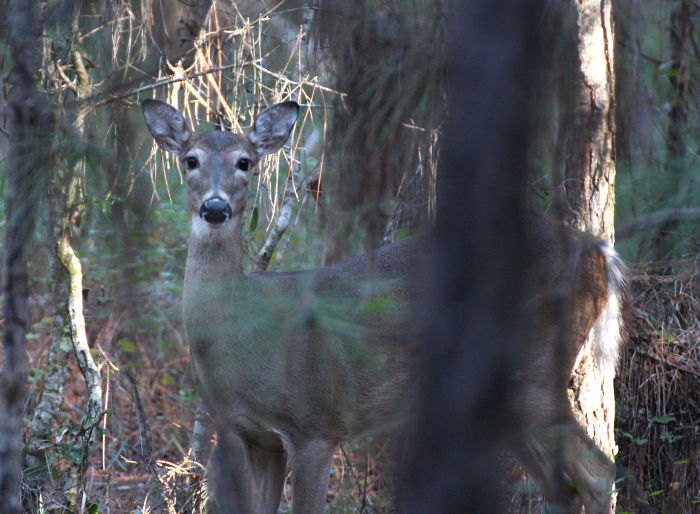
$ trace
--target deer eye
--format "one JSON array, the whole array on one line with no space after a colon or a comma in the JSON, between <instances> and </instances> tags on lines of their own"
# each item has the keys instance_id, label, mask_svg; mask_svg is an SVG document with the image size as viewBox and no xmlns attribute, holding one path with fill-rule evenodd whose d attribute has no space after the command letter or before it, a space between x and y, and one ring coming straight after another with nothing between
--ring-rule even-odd
<instances>
[{"instance_id":1,"label":"deer eye","mask_svg":"<svg viewBox=\"0 0 700 514\"><path fill-rule=\"evenodd\" d=\"M249 159L245 158L242 158L237 162L236 167L239 169L243 171L248 171L249 168L251 163Z\"/></svg>"},{"instance_id":2,"label":"deer eye","mask_svg":"<svg viewBox=\"0 0 700 514\"><path fill-rule=\"evenodd\" d=\"M195 157L189 156L184 159L184 162L188 170L192 170L198 167L199 166L199 162L198 161Z\"/></svg>"}]
</instances>

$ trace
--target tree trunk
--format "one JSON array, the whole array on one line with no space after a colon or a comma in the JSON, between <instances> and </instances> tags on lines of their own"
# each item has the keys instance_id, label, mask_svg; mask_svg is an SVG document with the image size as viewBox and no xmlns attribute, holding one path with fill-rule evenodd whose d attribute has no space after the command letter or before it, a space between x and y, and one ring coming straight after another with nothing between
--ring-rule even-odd
<instances>
[{"instance_id":1,"label":"tree trunk","mask_svg":"<svg viewBox=\"0 0 700 514\"><path fill-rule=\"evenodd\" d=\"M35 411L28 429L27 465L35 471L46 466L45 452L51 443L59 410L63 402L62 392L66 374L66 363L70 350L74 351L85 380L88 394L87 411L80 435L83 454L81 462L73 465L70 471L70 478L66 480L68 501L71 509L77 510L81 479L92 458L97 432L96 428L102 415L101 382L99 372L93 360L87 341L83 311L83 288L81 265L71 246L71 239L84 214L84 202L82 189L85 161L84 157L73 164L69 164L70 159L62 159L54 168L47 201L50 210L49 237L53 248L52 263L52 293L56 308L53 322L52 343L41 401ZM86 141L85 121L90 107L83 101L90 95L91 83L81 55L74 49L72 56L77 78L76 84L71 87L77 98L77 108L74 126L77 145L83 153ZM40 486L47 476L42 473L31 473L34 489ZM62 134L58 136L59 145L66 136Z\"/></svg>"},{"instance_id":2,"label":"tree trunk","mask_svg":"<svg viewBox=\"0 0 700 514\"><path fill-rule=\"evenodd\" d=\"M678 185L679 189L674 191L676 199L668 198L672 203L669 207L680 208L686 193L682 185L686 167L686 136L688 129L688 100L690 55L693 33L693 14L690 0L673 1L670 16L671 67L668 77L672 86L667 134L665 173L669 176L669 182ZM674 246L673 233L678 224L676 220L669 220L651 232L649 240L650 248L649 260L658 263L667 261L672 257Z\"/></svg>"},{"instance_id":3,"label":"tree trunk","mask_svg":"<svg viewBox=\"0 0 700 514\"><path fill-rule=\"evenodd\" d=\"M572 226L600 237L612 245L614 241L614 188L616 171L614 149L614 98L613 24L611 0L577 0L579 80L572 130L569 139L566 166L566 199L569 206L565 216ZM591 344L587 344L579 354L570 385L569 397L577 417L588 433L607 455L613 459L617 452L614 430L615 404L613 383L615 368L606 373L597 367L593 358Z\"/></svg>"},{"instance_id":4,"label":"tree trunk","mask_svg":"<svg viewBox=\"0 0 700 514\"><path fill-rule=\"evenodd\" d=\"M503 513L499 456L515 429L514 417L515 369L528 336L519 310L526 301L524 290L525 268L531 253L525 227L522 187L530 142L528 126L535 107L531 93L542 62L539 21L544 12L544 1L499 3L483 2L452 2L446 47L449 83L447 103L449 111L442 138L440 175L437 185L436 224L420 275L422 289L415 306L419 324L414 419L406 462L399 462L402 478L399 491L399 511L413 513L438 512Z\"/></svg>"},{"instance_id":5,"label":"tree trunk","mask_svg":"<svg viewBox=\"0 0 700 514\"><path fill-rule=\"evenodd\" d=\"M611 1L577 0L578 28L578 45L580 61L580 77L573 129L569 139L570 156L566 163L566 194L568 205L567 217L570 225L582 231L589 232L613 244L614 240L614 186L615 180L614 129L614 94L613 27Z\"/></svg>"},{"instance_id":6,"label":"tree trunk","mask_svg":"<svg viewBox=\"0 0 700 514\"><path fill-rule=\"evenodd\" d=\"M27 253L36 221L36 216L40 202L39 194L46 164L46 137L50 116L36 88L36 74L38 67L37 41L40 34L35 3L30 0L12 2L9 27L13 28L10 40L10 54L13 58L11 100L8 105L11 122L11 140L5 187L7 223L5 249L5 260L3 366L0 386L0 512L20 512L20 485L22 476L23 414L26 392L27 364L25 350L25 340L28 318Z\"/></svg>"}]
</instances>

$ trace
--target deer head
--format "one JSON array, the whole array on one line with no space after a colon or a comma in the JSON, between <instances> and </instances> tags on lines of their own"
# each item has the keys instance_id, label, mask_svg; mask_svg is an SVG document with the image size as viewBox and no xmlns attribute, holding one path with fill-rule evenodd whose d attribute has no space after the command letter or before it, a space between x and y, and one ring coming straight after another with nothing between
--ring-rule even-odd
<instances>
[{"instance_id":1,"label":"deer head","mask_svg":"<svg viewBox=\"0 0 700 514\"><path fill-rule=\"evenodd\" d=\"M176 108L157 100L144 100L142 107L148 128L161 149L174 153L185 168L187 188L188 208L193 229L216 230L224 227L231 220L239 222L233 224L239 226L240 219L246 206L248 186L252 169L263 156L279 150L288 138L297 119L299 108L297 103L290 101L273 105L263 110L255 121L252 131L247 135L215 130L201 133L191 132L183 116Z\"/></svg>"}]
</instances>

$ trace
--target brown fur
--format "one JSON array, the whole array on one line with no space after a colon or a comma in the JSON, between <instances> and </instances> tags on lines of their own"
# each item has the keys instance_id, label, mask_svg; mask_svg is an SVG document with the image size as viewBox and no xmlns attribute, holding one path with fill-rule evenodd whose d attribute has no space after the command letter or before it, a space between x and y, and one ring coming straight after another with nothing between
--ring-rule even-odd
<instances>
[{"instance_id":1,"label":"brown fur","mask_svg":"<svg viewBox=\"0 0 700 514\"><path fill-rule=\"evenodd\" d=\"M250 136L222 133L190 134L180 113L166 104L151 101L143 104L147 123L158 143L184 160L195 157L198 165L186 173L191 225L183 300L183 319L201 379L203 393L220 435L214 462L230 485L218 491L219 499L236 512L277 512L287 461L292 469L293 513L315 513L324 510L332 452L342 440L371 432L396 430L407 422L412 399L406 397L409 365L411 361L409 298L424 290L416 272L424 245L420 240L390 245L369 255L313 271L242 274L241 218L246 204L249 172L238 168L239 159L249 159L252 166L262 154L274 151L284 143L297 116L290 103L263 110ZM575 358L608 303L611 262L600 240L532 216L528 223L535 253L529 265L529 301L523 308L533 335L518 375L517 430L509 446L530 473L540 481L547 497L574 511L583 502L588 512L605 512L615 469L575 420L566 400L566 384ZM214 197L231 210L221 221L206 221L201 207Z\"/></svg>"}]
</instances>

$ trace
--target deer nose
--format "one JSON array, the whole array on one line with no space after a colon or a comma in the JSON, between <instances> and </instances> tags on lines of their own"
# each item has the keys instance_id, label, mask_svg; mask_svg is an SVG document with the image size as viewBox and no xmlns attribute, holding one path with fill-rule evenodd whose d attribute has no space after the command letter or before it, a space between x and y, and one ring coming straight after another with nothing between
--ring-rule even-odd
<instances>
[{"instance_id":1,"label":"deer nose","mask_svg":"<svg viewBox=\"0 0 700 514\"><path fill-rule=\"evenodd\" d=\"M205 201L200 208L199 216L209 223L224 223L232 214L231 206L224 200L219 197L212 197Z\"/></svg>"}]
</instances>

